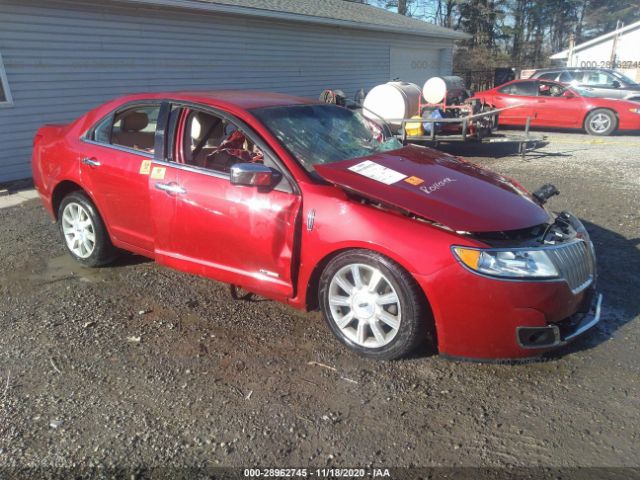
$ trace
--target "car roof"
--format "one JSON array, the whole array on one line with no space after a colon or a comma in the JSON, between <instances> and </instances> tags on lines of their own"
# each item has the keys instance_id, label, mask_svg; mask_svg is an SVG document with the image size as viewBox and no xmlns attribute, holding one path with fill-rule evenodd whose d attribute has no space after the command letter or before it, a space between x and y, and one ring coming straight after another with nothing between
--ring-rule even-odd
<instances>
[{"instance_id":1,"label":"car roof","mask_svg":"<svg viewBox=\"0 0 640 480\"><path fill-rule=\"evenodd\" d=\"M162 99L197 103L216 107L234 107L246 110L257 108L313 104L319 103L319 101L307 98L278 93L243 90L207 90L205 91L181 91L165 92L143 93L134 94L123 97L120 100L126 103L132 101Z\"/></svg>"},{"instance_id":2,"label":"car roof","mask_svg":"<svg viewBox=\"0 0 640 480\"><path fill-rule=\"evenodd\" d=\"M573 71L590 71L595 70L611 72L613 69L594 67L548 67L546 68L536 69L533 74L550 72Z\"/></svg>"},{"instance_id":3,"label":"car roof","mask_svg":"<svg viewBox=\"0 0 640 480\"><path fill-rule=\"evenodd\" d=\"M508 85L522 83L530 82L534 82L539 83L540 82L556 84L557 85L564 88L568 88L560 82L553 80L548 80L530 77L525 79L515 79L493 87L493 89L497 90L504 87Z\"/></svg>"}]
</instances>

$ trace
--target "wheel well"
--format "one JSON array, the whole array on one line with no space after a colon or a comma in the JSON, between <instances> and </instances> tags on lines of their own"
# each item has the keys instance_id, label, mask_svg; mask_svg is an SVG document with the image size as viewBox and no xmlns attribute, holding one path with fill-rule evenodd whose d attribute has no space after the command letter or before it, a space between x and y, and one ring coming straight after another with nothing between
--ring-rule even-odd
<instances>
[{"instance_id":1,"label":"wheel well","mask_svg":"<svg viewBox=\"0 0 640 480\"><path fill-rule=\"evenodd\" d=\"M308 311L319 309L319 300L318 295L319 285L319 281L326 266L331 260L343 252L359 250L366 251L370 251L382 255L386 257L406 270L405 267L383 253L373 250L355 247L353 248L345 248L334 251L330 253L320 260L314 269L307 284L306 297L306 307ZM424 291L420 288L427 304L430 308L429 302ZM417 283L414 277L413 281Z\"/></svg>"},{"instance_id":2,"label":"wheel well","mask_svg":"<svg viewBox=\"0 0 640 480\"><path fill-rule=\"evenodd\" d=\"M70 193L74 191L84 191L81 186L71 181L62 181L55 187L52 196L52 207L55 218L58 219L58 213L59 207L63 199Z\"/></svg>"},{"instance_id":3,"label":"wheel well","mask_svg":"<svg viewBox=\"0 0 640 480\"><path fill-rule=\"evenodd\" d=\"M333 258L342 253L354 249L346 248L332 252L323 258L315 267L311 275L307 286L306 297L306 307L308 311L319 309L319 300L318 295L319 285L319 281L323 271L326 266Z\"/></svg>"},{"instance_id":4,"label":"wheel well","mask_svg":"<svg viewBox=\"0 0 640 480\"><path fill-rule=\"evenodd\" d=\"M406 270L405 267L386 255L377 251L364 248L345 248L334 251L323 258L315 267L310 277L307 287L306 306L309 311L319 309L319 299L318 297L319 283L323 270L330 261L338 255L344 252L358 250L374 252L384 256ZM434 347L437 351L438 340L436 324L432 308L429 300L425 292L412 275L408 272L421 294L425 309L431 320L427 322L426 327L427 335L431 338Z\"/></svg>"}]
</instances>

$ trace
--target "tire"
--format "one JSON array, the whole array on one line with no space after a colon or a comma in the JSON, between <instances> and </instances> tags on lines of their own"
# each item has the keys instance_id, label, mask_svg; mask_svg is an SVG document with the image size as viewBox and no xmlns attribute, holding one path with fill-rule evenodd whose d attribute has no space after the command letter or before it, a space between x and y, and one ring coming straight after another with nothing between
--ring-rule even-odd
<instances>
[{"instance_id":1,"label":"tire","mask_svg":"<svg viewBox=\"0 0 640 480\"><path fill-rule=\"evenodd\" d=\"M325 320L336 337L349 348L363 356L379 360L394 360L408 355L421 343L426 343L433 347L433 336L429 335L433 323L424 294L411 275L400 266L385 256L368 250L350 250L337 255L326 266L319 281L319 301Z\"/></svg>"},{"instance_id":2,"label":"tire","mask_svg":"<svg viewBox=\"0 0 640 480\"><path fill-rule=\"evenodd\" d=\"M89 267L96 267L104 265L112 261L116 256L116 250L112 244L103 221L93 203L87 195L80 191L73 191L62 199L58 212L58 223L63 242L68 252L77 262Z\"/></svg>"},{"instance_id":3,"label":"tire","mask_svg":"<svg viewBox=\"0 0 640 480\"><path fill-rule=\"evenodd\" d=\"M488 117L484 117L479 119L477 123L478 135L480 138L490 136L492 132L496 130L498 123L498 114L495 114ZM492 110L493 107L484 103L478 113L484 113Z\"/></svg>"},{"instance_id":4,"label":"tire","mask_svg":"<svg viewBox=\"0 0 640 480\"><path fill-rule=\"evenodd\" d=\"M613 111L606 109L595 109L588 114L585 119L584 126L587 133L591 135L602 136L607 136L613 133L617 127L617 117Z\"/></svg>"}]
</instances>

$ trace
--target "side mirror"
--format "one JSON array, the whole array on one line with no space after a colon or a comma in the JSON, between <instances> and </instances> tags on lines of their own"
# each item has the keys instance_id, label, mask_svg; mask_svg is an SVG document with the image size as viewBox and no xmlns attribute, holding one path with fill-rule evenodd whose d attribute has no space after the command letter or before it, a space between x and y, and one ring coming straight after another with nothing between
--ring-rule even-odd
<instances>
[{"instance_id":1,"label":"side mirror","mask_svg":"<svg viewBox=\"0 0 640 480\"><path fill-rule=\"evenodd\" d=\"M237 163L231 167L230 174L230 182L234 185L265 187L271 187L273 183L273 171L268 167L262 164L252 163Z\"/></svg>"},{"instance_id":2,"label":"side mirror","mask_svg":"<svg viewBox=\"0 0 640 480\"><path fill-rule=\"evenodd\" d=\"M568 90L567 90L563 93L563 97L568 98L568 99L575 98L576 96L572 91Z\"/></svg>"},{"instance_id":3,"label":"side mirror","mask_svg":"<svg viewBox=\"0 0 640 480\"><path fill-rule=\"evenodd\" d=\"M621 87L621 83L619 81L615 80L612 83L613 88L619 88Z\"/></svg>"}]
</instances>

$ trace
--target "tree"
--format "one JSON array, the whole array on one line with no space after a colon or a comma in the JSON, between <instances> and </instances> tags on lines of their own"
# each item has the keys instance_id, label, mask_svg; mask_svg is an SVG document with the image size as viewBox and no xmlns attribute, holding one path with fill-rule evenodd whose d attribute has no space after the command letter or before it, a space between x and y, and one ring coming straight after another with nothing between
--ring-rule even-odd
<instances>
[{"instance_id":1,"label":"tree","mask_svg":"<svg viewBox=\"0 0 640 480\"><path fill-rule=\"evenodd\" d=\"M627 25L636 22L640 20L640 6L637 0L617 0L613 2L610 0L589 0L587 5L583 13L583 22L578 37L578 41L581 42L615 30L618 20Z\"/></svg>"},{"instance_id":2,"label":"tree","mask_svg":"<svg viewBox=\"0 0 640 480\"><path fill-rule=\"evenodd\" d=\"M395 9L398 14L406 16L411 16L411 10L412 4L416 3L416 0L386 0L384 3L385 8L390 9Z\"/></svg>"},{"instance_id":3,"label":"tree","mask_svg":"<svg viewBox=\"0 0 640 480\"><path fill-rule=\"evenodd\" d=\"M454 64L454 70L488 70L498 67L528 68L545 66L550 62L549 56L554 53L566 49L572 36L579 43L614 30L619 20L627 25L640 19L639 0L550 0L361 0L367 3L450 28L461 30L471 35L471 39L458 42Z\"/></svg>"}]
</instances>

